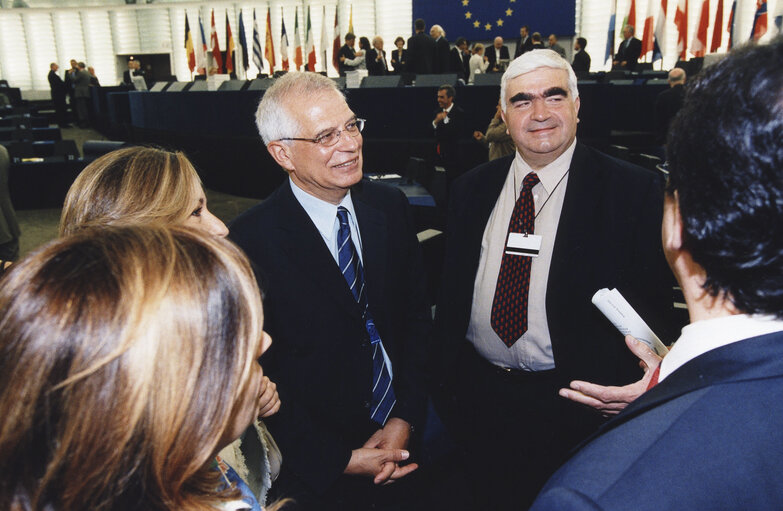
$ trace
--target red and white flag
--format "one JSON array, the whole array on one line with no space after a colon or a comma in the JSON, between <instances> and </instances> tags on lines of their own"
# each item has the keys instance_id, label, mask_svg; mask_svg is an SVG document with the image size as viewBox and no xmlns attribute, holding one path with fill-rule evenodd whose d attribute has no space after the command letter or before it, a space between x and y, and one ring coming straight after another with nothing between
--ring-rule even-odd
<instances>
[{"instance_id":1,"label":"red and white flag","mask_svg":"<svg viewBox=\"0 0 783 511\"><path fill-rule=\"evenodd\" d=\"M298 5L295 8L295 51L294 61L298 72L300 70L303 62L303 51L299 32L298 17Z\"/></svg>"},{"instance_id":2,"label":"red and white flag","mask_svg":"<svg viewBox=\"0 0 783 511\"><path fill-rule=\"evenodd\" d=\"M680 60L686 60L687 46L687 40L688 0L678 0L677 8L675 14L674 22L678 32L677 49Z\"/></svg>"},{"instance_id":3,"label":"red and white flag","mask_svg":"<svg viewBox=\"0 0 783 511\"><path fill-rule=\"evenodd\" d=\"M210 43L212 47L211 52L213 56L214 67L216 67L219 73L220 71L221 73L223 65L221 52L219 46L218 37L216 31L214 12L212 9L211 16L211 36Z\"/></svg>"},{"instance_id":4,"label":"red and white flag","mask_svg":"<svg viewBox=\"0 0 783 511\"><path fill-rule=\"evenodd\" d=\"M627 25L633 26L636 30L636 15L635 0L631 0L628 15L624 18L623 23L623 29Z\"/></svg>"},{"instance_id":5,"label":"red and white flag","mask_svg":"<svg viewBox=\"0 0 783 511\"><path fill-rule=\"evenodd\" d=\"M767 0L757 0L757 8L755 13L751 35L751 39L754 41L758 41L767 31Z\"/></svg>"},{"instance_id":6,"label":"red and white flag","mask_svg":"<svg viewBox=\"0 0 783 511\"><path fill-rule=\"evenodd\" d=\"M316 55L314 43L314 39L311 22L310 7L308 4L306 31L305 52L307 56L307 70L315 73L316 59Z\"/></svg>"},{"instance_id":7,"label":"red and white flag","mask_svg":"<svg viewBox=\"0 0 783 511\"><path fill-rule=\"evenodd\" d=\"M282 26L281 31L281 63L282 69L286 71L289 70L289 44L284 21L283 9L281 6L281 22Z\"/></svg>"},{"instance_id":8,"label":"red and white flag","mask_svg":"<svg viewBox=\"0 0 783 511\"><path fill-rule=\"evenodd\" d=\"M653 51L654 45L654 16L655 0L649 0L648 3L647 11L644 22L644 26L642 36L642 41L641 56L643 57L647 55L647 53Z\"/></svg>"},{"instance_id":9,"label":"red and white flag","mask_svg":"<svg viewBox=\"0 0 783 511\"><path fill-rule=\"evenodd\" d=\"M691 53L696 57L704 57L706 53L708 28L709 22L709 0L702 0L702 4L698 21L691 45Z\"/></svg>"},{"instance_id":10,"label":"red and white flag","mask_svg":"<svg viewBox=\"0 0 783 511\"><path fill-rule=\"evenodd\" d=\"M271 8L268 8L267 18L266 25L266 29L265 46L264 55L269 64L270 68L270 74L274 73L275 63L275 58L272 35L271 28Z\"/></svg>"},{"instance_id":11,"label":"red and white flag","mask_svg":"<svg viewBox=\"0 0 783 511\"><path fill-rule=\"evenodd\" d=\"M335 17L334 30L333 49L332 62L335 69L339 70L339 52L341 47L341 43L340 32L338 21L338 16L339 4L335 8Z\"/></svg>"},{"instance_id":12,"label":"red and white flag","mask_svg":"<svg viewBox=\"0 0 783 511\"><path fill-rule=\"evenodd\" d=\"M718 0L717 8L715 17L715 21L713 25L713 34L712 41L710 47L710 53L714 53L719 49L722 43L723 21L723 0Z\"/></svg>"}]
</instances>

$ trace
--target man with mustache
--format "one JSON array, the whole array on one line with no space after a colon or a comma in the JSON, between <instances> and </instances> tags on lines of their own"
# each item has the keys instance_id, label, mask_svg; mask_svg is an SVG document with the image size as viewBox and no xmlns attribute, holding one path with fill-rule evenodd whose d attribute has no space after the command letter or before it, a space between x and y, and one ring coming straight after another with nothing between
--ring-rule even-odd
<instances>
[{"instance_id":1,"label":"man with mustache","mask_svg":"<svg viewBox=\"0 0 783 511\"><path fill-rule=\"evenodd\" d=\"M659 235L662 206L662 182L655 174L598 152L575 141L580 103L574 73L567 61L549 49L526 53L512 62L501 81L502 116L515 143L516 153L475 168L453 183L448 222L446 256L436 319L437 359L440 366L436 403L444 422L464 452L468 473L487 509L524 509L571 449L603 423L601 413L558 395L558 390L576 379L612 386L637 381L641 375L638 364L616 330L591 303L591 296L602 287L617 288L664 340L667 332L657 319L671 311L671 277L662 254Z\"/></svg>"},{"instance_id":2,"label":"man with mustache","mask_svg":"<svg viewBox=\"0 0 783 511\"><path fill-rule=\"evenodd\" d=\"M288 73L266 91L256 113L256 125L271 155L290 177L261 204L242 215L231 225L230 236L255 264L264 296L266 329L275 340L276 349L265 355L263 363L286 405L268 425L281 450L283 462L279 478L273 483L270 498L293 497L298 509L338 510L357 509L411 509L405 498L413 496L409 474L418 468L408 450L413 428L422 425L426 402L422 380L431 316L415 228L405 195L393 188L362 180L362 119L358 119L333 81L316 73Z\"/></svg>"}]
</instances>

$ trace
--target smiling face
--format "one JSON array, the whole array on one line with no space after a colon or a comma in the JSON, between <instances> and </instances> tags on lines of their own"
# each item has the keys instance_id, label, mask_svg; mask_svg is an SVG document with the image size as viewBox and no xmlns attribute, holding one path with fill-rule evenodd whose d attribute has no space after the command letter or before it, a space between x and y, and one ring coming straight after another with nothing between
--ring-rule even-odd
<instances>
[{"instance_id":1,"label":"smiling face","mask_svg":"<svg viewBox=\"0 0 783 511\"><path fill-rule=\"evenodd\" d=\"M503 118L519 152L528 164L534 169L539 169L551 163L567 149L575 139L578 119L579 98L574 99L569 97L568 76L565 70L543 67L518 76L509 82L507 88L507 104Z\"/></svg>"},{"instance_id":2,"label":"smiling face","mask_svg":"<svg viewBox=\"0 0 783 511\"><path fill-rule=\"evenodd\" d=\"M289 145L282 141L270 142L268 149L277 162L288 171L293 182L307 193L330 203L338 204L352 186L362 179L362 137L360 133L353 136L346 131L342 132L336 144L328 147L318 143L307 141L292 141ZM291 116L301 128L293 137L314 139L333 131L345 130L345 126L355 119L355 115L350 109L340 93L331 90L317 93L303 101L298 98L290 98L286 100L286 106Z\"/></svg>"}]
</instances>

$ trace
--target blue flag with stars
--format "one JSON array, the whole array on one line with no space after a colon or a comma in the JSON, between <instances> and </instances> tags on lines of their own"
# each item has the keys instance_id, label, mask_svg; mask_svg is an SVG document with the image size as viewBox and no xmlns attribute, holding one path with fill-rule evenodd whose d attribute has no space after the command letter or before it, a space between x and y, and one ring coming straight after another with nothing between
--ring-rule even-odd
<instances>
[{"instance_id":1,"label":"blue flag with stars","mask_svg":"<svg viewBox=\"0 0 783 511\"><path fill-rule=\"evenodd\" d=\"M413 0L413 20L420 18L425 20L428 29L434 24L440 24L447 33L447 38L452 41L461 36L471 41L480 40L490 40L497 36L511 40L519 38L520 26L527 25L530 29L530 33L540 32L545 40L549 34L553 33L559 36L572 36L575 32L575 0Z\"/></svg>"}]
</instances>

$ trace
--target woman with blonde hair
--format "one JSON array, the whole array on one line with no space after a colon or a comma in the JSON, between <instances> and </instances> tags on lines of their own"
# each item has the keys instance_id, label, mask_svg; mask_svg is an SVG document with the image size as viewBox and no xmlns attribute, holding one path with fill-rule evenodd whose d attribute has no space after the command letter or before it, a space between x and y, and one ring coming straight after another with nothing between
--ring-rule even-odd
<instances>
[{"instance_id":1,"label":"woman with blonde hair","mask_svg":"<svg viewBox=\"0 0 783 511\"><path fill-rule=\"evenodd\" d=\"M241 503L241 492L228 483L227 474L213 463L217 452L237 437L260 412L263 374L257 359L272 341L263 329L261 298L248 260L234 244L190 229L131 225L86 228L39 248L5 273L0 290L0 461L0 510L200 510L253 508L254 502Z\"/></svg>"},{"instance_id":2,"label":"woman with blonde hair","mask_svg":"<svg viewBox=\"0 0 783 511\"><path fill-rule=\"evenodd\" d=\"M489 63L487 58L484 54L484 45L480 43L475 43L472 49L472 55L469 61L469 78L468 83L473 85L475 78L475 74L485 73Z\"/></svg>"},{"instance_id":3,"label":"woman with blonde hair","mask_svg":"<svg viewBox=\"0 0 783 511\"><path fill-rule=\"evenodd\" d=\"M205 194L199 176L191 163L183 153L148 147L129 147L107 153L90 164L79 174L67 194L60 222L60 235L69 234L88 224L141 223L161 223L169 225L187 225L220 237L226 236L228 231L224 223L208 211Z\"/></svg>"}]
</instances>

